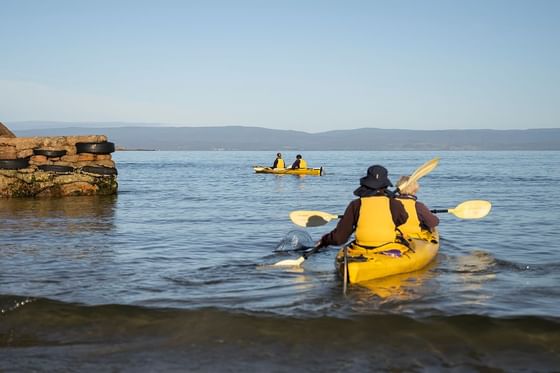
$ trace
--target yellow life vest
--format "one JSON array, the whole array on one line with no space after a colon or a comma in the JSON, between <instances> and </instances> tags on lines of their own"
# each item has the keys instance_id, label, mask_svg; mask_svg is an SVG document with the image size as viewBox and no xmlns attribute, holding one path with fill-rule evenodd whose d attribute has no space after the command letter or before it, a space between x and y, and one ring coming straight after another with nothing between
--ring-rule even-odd
<instances>
[{"instance_id":1,"label":"yellow life vest","mask_svg":"<svg viewBox=\"0 0 560 373\"><path fill-rule=\"evenodd\" d=\"M278 159L277 160L276 168L285 168L285 164L283 159L280 158Z\"/></svg>"},{"instance_id":2,"label":"yellow life vest","mask_svg":"<svg viewBox=\"0 0 560 373\"><path fill-rule=\"evenodd\" d=\"M393 220L390 208L390 201L388 197L384 196L374 196L370 197L365 197L361 198L361 204L359 216L355 233L356 245L375 247L390 242L394 242L396 238L396 227Z\"/></svg>"},{"instance_id":3,"label":"yellow life vest","mask_svg":"<svg viewBox=\"0 0 560 373\"><path fill-rule=\"evenodd\" d=\"M299 168L307 168L307 163L304 159L300 159Z\"/></svg>"},{"instance_id":4,"label":"yellow life vest","mask_svg":"<svg viewBox=\"0 0 560 373\"><path fill-rule=\"evenodd\" d=\"M418 234L422 231L416 208L416 200L408 198L400 198L396 197L403 205L408 215L408 218L405 224L399 226L399 230L406 235Z\"/></svg>"}]
</instances>

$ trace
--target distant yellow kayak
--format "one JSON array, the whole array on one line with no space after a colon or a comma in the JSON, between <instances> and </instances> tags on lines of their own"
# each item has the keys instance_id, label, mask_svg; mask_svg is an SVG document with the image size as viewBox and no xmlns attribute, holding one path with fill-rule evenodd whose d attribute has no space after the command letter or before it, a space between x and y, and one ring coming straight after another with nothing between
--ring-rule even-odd
<instances>
[{"instance_id":1,"label":"distant yellow kayak","mask_svg":"<svg viewBox=\"0 0 560 373\"><path fill-rule=\"evenodd\" d=\"M275 168L260 166L254 166L253 168L256 174L257 173L283 174L302 175L308 175L321 176L323 173L323 168L303 168L299 169L283 168Z\"/></svg>"},{"instance_id":2,"label":"distant yellow kayak","mask_svg":"<svg viewBox=\"0 0 560 373\"><path fill-rule=\"evenodd\" d=\"M397 243L391 243L375 249L368 249L356 247L348 249L347 257L348 279L349 283L357 283L393 275L416 271L424 267L433 260L439 249L439 236L437 230L433 233L426 232L426 237L421 238L408 238L409 246ZM342 278L344 275L344 248L338 252L335 261L335 265Z\"/></svg>"}]
</instances>

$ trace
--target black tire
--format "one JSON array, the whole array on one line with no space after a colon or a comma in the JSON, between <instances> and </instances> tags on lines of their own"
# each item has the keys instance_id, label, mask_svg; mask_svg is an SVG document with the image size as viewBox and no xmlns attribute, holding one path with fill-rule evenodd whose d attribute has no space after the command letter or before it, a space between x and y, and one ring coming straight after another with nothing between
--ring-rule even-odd
<instances>
[{"instance_id":1,"label":"black tire","mask_svg":"<svg viewBox=\"0 0 560 373\"><path fill-rule=\"evenodd\" d=\"M66 155L67 151L65 150L56 150L38 149L33 149L34 155L42 155L48 157L61 157L65 155Z\"/></svg>"},{"instance_id":2,"label":"black tire","mask_svg":"<svg viewBox=\"0 0 560 373\"><path fill-rule=\"evenodd\" d=\"M82 153L103 154L108 154L114 152L115 148L114 143L110 142L102 142L98 143L76 143L77 153Z\"/></svg>"},{"instance_id":3,"label":"black tire","mask_svg":"<svg viewBox=\"0 0 560 373\"><path fill-rule=\"evenodd\" d=\"M0 162L0 169L16 170L18 169L27 168L29 165L29 158L19 158L17 159L1 159Z\"/></svg>"},{"instance_id":4,"label":"black tire","mask_svg":"<svg viewBox=\"0 0 560 373\"><path fill-rule=\"evenodd\" d=\"M43 171L49 172L62 173L70 173L74 172L74 168L70 166L56 165L39 165L38 168L39 169Z\"/></svg>"},{"instance_id":5,"label":"black tire","mask_svg":"<svg viewBox=\"0 0 560 373\"><path fill-rule=\"evenodd\" d=\"M86 166L81 169L84 172L101 175L117 175L118 173L116 168L97 166L99 167L91 166Z\"/></svg>"}]
</instances>

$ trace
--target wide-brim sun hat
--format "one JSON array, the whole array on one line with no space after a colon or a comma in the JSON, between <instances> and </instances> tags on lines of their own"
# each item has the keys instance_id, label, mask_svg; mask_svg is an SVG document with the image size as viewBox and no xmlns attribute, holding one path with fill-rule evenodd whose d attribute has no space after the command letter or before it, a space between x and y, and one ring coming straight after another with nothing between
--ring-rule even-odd
<instances>
[{"instance_id":1,"label":"wide-brim sun hat","mask_svg":"<svg viewBox=\"0 0 560 373\"><path fill-rule=\"evenodd\" d=\"M360 178L360 187L355 190L354 193L355 195L360 196L367 193L373 190L377 190L388 187L393 185L388 176L388 172L386 168L382 166L378 165L373 165L368 168L367 173L365 177Z\"/></svg>"}]
</instances>

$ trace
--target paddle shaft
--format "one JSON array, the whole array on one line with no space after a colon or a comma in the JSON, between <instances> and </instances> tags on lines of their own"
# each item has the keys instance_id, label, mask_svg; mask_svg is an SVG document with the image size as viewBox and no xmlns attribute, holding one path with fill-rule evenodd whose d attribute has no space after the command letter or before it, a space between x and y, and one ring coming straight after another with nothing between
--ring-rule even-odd
<instances>
[{"instance_id":1,"label":"paddle shaft","mask_svg":"<svg viewBox=\"0 0 560 373\"><path fill-rule=\"evenodd\" d=\"M434 210L430 210L430 212L435 213L448 213L449 211L449 209L432 209Z\"/></svg>"},{"instance_id":2,"label":"paddle shaft","mask_svg":"<svg viewBox=\"0 0 560 373\"><path fill-rule=\"evenodd\" d=\"M312 249L309 253L305 253L301 256L303 256L305 260L306 259L311 255L314 254L319 251L319 247L317 243L313 248L313 251Z\"/></svg>"},{"instance_id":3,"label":"paddle shaft","mask_svg":"<svg viewBox=\"0 0 560 373\"><path fill-rule=\"evenodd\" d=\"M434 210L430 210L430 212L435 213L448 213L449 211L449 209L432 209ZM343 215L337 215L337 219L338 217L339 219L343 217Z\"/></svg>"},{"instance_id":4,"label":"paddle shaft","mask_svg":"<svg viewBox=\"0 0 560 373\"><path fill-rule=\"evenodd\" d=\"M433 209L429 211L436 214L439 213L448 213L449 211L449 209ZM343 217L343 215L337 215L337 219L338 217L339 219Z\"/></svg>"}]
</instances>

